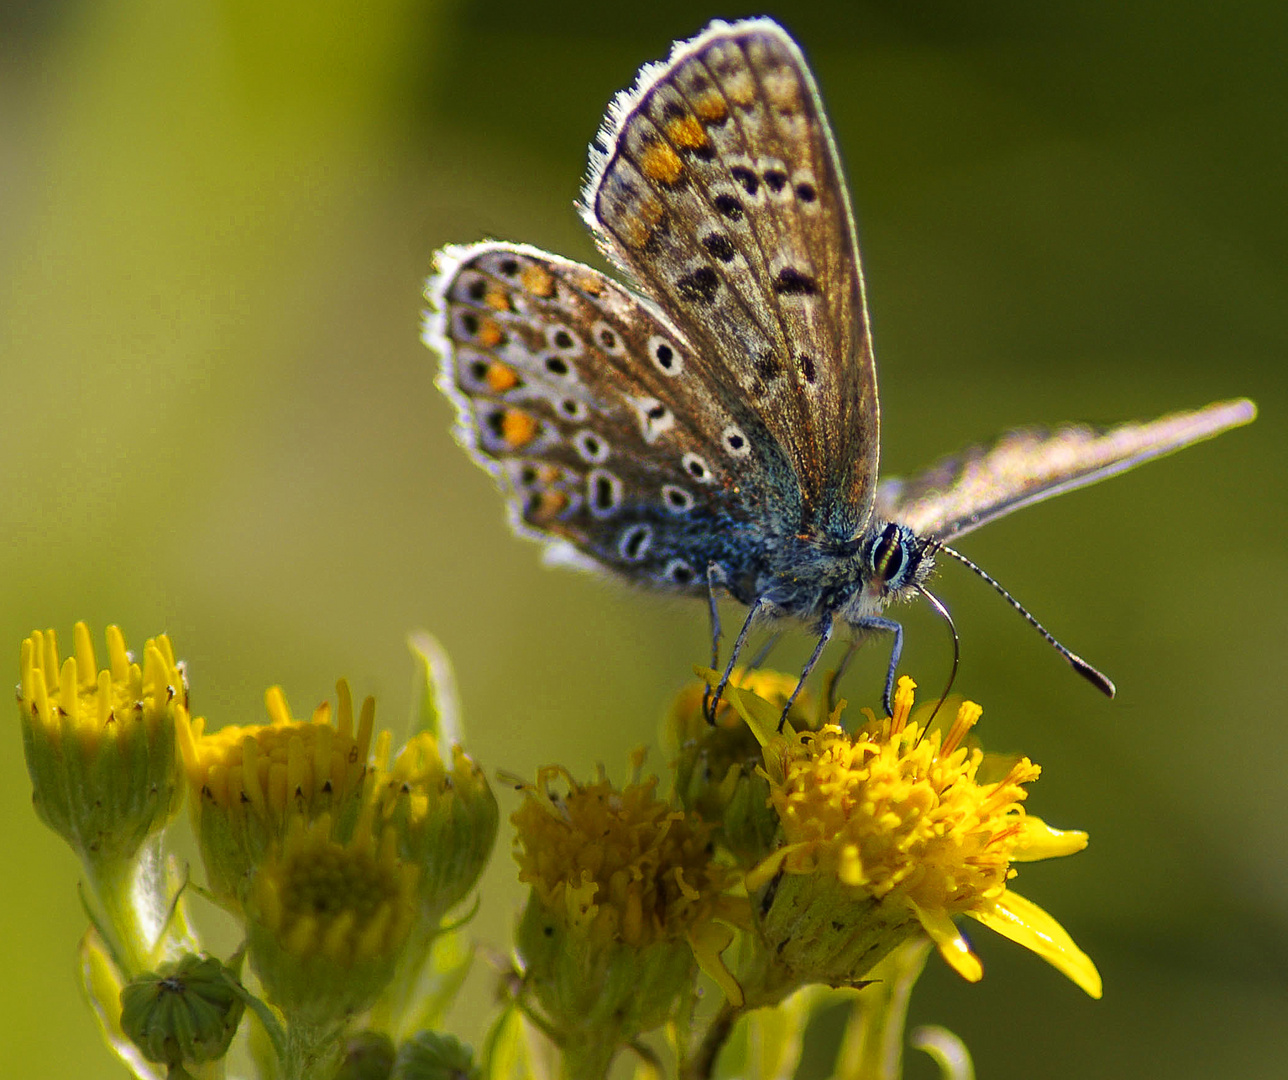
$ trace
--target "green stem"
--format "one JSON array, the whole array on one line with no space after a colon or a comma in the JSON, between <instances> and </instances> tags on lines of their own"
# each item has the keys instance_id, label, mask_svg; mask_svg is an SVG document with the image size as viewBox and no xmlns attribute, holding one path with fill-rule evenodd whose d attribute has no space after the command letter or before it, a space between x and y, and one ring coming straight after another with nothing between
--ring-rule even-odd
<instances>
[{"instance_id":1,"label":"green stem","mask_svg":"<svg viewBox=\"0 0 1288 1080\"><path fill-rule=\"evenodd\" d=\"M594 1041L584 1040L568 1041L562 1047L562 1065L560 1074L563 1080L602 1080L607 1074L620 1045L615 1039L595 1039Z\"/></svg>"},{"instance_id":2,"label":"green stem","mask_svg":"<svg viewBox=\"0 0 1288 1080\"><path fill-rule=\"evenodd\" d=\"M894 949L871 973L874 982L862 989L853 1007L834 1073L835 1080L898 1080L902 1073L902 1052L908 1004L912 989L924 966L932 946L926 937L919 935Z\"/></svg>"},{"instance_id":3,"label":"green stem","mask_svg":"<svg viewBox=\"0 0 1288 1080\"><path fill-rule=\"evenodd\" d=\"M86 858L83 864L92 901L91 915L113 958L127 980L151 968L158 957L158 947L166 935L169 906L166 896L166 875L159 835L147 842L133 859L114 858L97 861Z\"/></svg>"},{"instance_id":4,"label":"green stem","mask_svg":"<svg viewBox=\"0 0 1288 1080\"><path fill-rule=\"evenodd\" d=\"M726 1002L711 1022L695 1055L686 1064L682 1074L683 1080L708 1080L713 1075L719 1055L744 1009L730 1004Z\"/></svg>"},{"instance_id":5,"label":"green stem","mask_svg":"<svg viewBox=\"0 0 1288 1080\"><path fill-rule=\"evenodd\" d=\"M285 1032L285 1055L282 1064L282 1080L311 1080L333 1076L340 1064L344 1048L343 1037L345 1024L331 1024L319 1025L288 1021Z\"/></svg>"}]
</instances>

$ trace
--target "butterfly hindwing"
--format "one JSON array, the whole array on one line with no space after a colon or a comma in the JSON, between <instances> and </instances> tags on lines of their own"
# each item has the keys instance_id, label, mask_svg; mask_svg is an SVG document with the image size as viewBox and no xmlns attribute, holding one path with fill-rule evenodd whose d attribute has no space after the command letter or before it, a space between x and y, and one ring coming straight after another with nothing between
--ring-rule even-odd
<instances>
[{"instance_id":1,"label":"butterfly hindwing","mask_svg":"<svg viewBox=\"0 0 1288 1080\"><path fill-rule=\"evenodd\" d=\"M1023 429L1007 433L992 443L972 447L944 459L916 478L883 481L879 487L877 515L906 525L923 538L947 542L1015 509L1092 483L1253 420L1256 408L1248 400L1235 400L1146 422L1104 427L1069 425L1050 430Z\"/></svg>"},{"instance_id":2,"label":"butterfly hindwing","mask_svg":"<svg viewBox=\"0 0 1288 1080\"><path fill-rule=\"evenodd\" d=\"M635 88L618 96L595 145L582 210L605 251L655 297L702 356L708 378L759 415L791 465L802 499L801 513L786 528L849 538L861 531L871 512L877 466L879 425L875 375L853 219L838 156L812 77L795 43L772 21L752 20L731 25L716 22L694 40L676 46L668 62L644 68Z\"/></svg>"},{"instance_id":3,"label":"butterfly hindwing","mask_svg":"<svg viewBox=\"0 0 1288 1080\"><path fill-rule=\"evenodd\" d=\"M433 306L425 338L442 359L440 385L458 407L457 437L502 485L516 530L555 545L555 555L570 556L660 587L696 591L706 587L706 562L719 558L733 575L746 572L726 550L739 534L779 511L740 494L742 484L770 491L771 482L753 483L758 474L784 471L784 463L765 458L774 448L762 428L734 417L704 381L683 377L696 358L689 343L648 304L595 270L522 245L485 243L444 249L427 293Z\"/></svg>"}]
</instances>

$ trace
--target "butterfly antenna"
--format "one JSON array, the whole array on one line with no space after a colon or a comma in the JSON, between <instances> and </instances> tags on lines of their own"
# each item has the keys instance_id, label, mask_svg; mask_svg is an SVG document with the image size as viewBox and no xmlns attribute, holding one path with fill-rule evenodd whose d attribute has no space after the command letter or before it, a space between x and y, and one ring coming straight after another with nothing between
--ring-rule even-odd
<instances>
[{"instance_id":1,"label":"butterfly antenna","mask_svg":"<svg viewBox=\"0 0 1288 1080\"><path fill-rule=\"evenodd\" d=\"M944 704L955 682L960 662L960 639L950 613L941 600L922 586L917 584L916 590L945 621L952 636L953 646L953 662L949 678L918 739L918 744L930 728L931 724Z\"/></svg>"},{"instance_id":2,"label":"butterfly antenna","mask_svg":"<svg viewBox=\"0 0 1288 1080\"><path fill-rule=\"evenodd\" d=\"M986 582L1014 608L1052 647L1066 659L1076 672L1108 697L1114 698L1116 690L1112 680L1065 647L1015 598L995 579L966 556L945 544L937 543L934 550L944 552L963 564Z\"/></svg>"}]
</instances>

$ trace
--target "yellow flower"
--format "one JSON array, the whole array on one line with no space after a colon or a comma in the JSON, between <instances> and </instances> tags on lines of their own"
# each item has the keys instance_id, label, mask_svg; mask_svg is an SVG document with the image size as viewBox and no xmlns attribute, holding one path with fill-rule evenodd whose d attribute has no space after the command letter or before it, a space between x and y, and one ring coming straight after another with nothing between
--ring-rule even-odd
<instances>
[{"instance_id":1,"label":"yellow flower","mask_svg":"<svg viewBox=\"0 0 1288 1080\"><path fill-rule=\"evenodd\" d=\"M337 685L339 705L336 727L332 727L329 702L317 707L311 721L295 721L279 687L272 687L265 695L270 724L226 727L206 735L202 719L179 723L180 744L191 793L191 813L212 892L231 908L237 911L256 867L273 845L284 839L289 821L298 815L311 822L326 814L340 840L347 839L361 810L374 722L374 699L366 698L356 724L349 685L342 679Z\"/></svg>"},{"instance_id":2,"label":"yellow flower","mask_svg":"<svg viewBox=\"0 0 1288 1080\"><path fill-rule=\"evenodd\" d=\"M133 859L148 838L165 826L183 798L174 726L187 723L187 687L166 636L146 641L142 665L131 661L119 628L107 628L109 667L99 671L87 625L79 621L74 629L74 654L60 661L54 630L34 633L21 644L19 701L26 758L33 786L33 800L38 816L76 850L87 865L101 868Z\"/></svg>"},{"instance_id":3,"label":"yellow flower","mask_svg":"<svg viewBox=\"0 0 1288 1080\"><path fill-rule=\"evenodd\" d=\"M594 783L580 784L561 766L544 767L533 785L521 784L525 802L510 818L517 830L516 853L521 878L532 890L515 939L526 970L526 980L563 1045L571 1074L598 1075L620 1045L668 1020L683 997L691 992L698 965L714 977L729 998L741 1002L741 992L719 957L732 939L731 926L747 922L745 902L726 895L737 874L713 859L709 843L710 825L656 797L657 778L640 779L643 751L634 754L631 780L619 790L601 773Z\"/></svg>"},{"instance_id":4,"label":"yellow flower","mask_svg":"<svg viewBox=\"0 0 1288 1080\"><path fill-rule=\"evenodd\" d=\"M416 868L398 858L394 833L384 829L377 837L369 809L358 821L347 844L335 840L332 821L325 813L309 824L301 814L293 816L284 841L259 866L245 902L250 960L270 999L294 1023L325 1025L336 1023L370 1006L391 979L401 948L416 917Z\"/></svg>"},{"instance_id":5,"label":"yellow flower","mask_svg":"<svg viewBox=\"0 0 1288 1080\"><path fill-rule=\"evenodd\" d=\"M983 968L952 920L965 914L1037 953L1095 998L1102 992L1097 968L1051 916L1009 889L1015 863L1074 853L1087 845L1086 833L1056 830L1024 811L1025 785L1039 777L1039 768L1023 757L996 783L979 781L983 752L961 744L983 711L971 702L962 704L947 731L928 731L910 720L914 682L901 679L892 718L874 718L853 736L832 724L816 732L776 731L777 713L735 688L732 697L763 745L764 774L781 826L781 845L746 877L768 966L763 979L770 997L805 982L855 983L894 947L922 930L929 935L946 961L967 980L979 980Z\"/></svg>"}]
</instances>

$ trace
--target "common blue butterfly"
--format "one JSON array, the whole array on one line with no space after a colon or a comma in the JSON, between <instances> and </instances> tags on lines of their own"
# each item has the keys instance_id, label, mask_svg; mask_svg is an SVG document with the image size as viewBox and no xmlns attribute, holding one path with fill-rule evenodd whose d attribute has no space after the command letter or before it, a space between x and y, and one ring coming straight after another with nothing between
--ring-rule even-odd
<instances>
[{"instance_id":1,"label":"common blue butterfly","mask_svg":"<svg viewBox=\"0 0 1288 1080\"><path fill-rule=\"evenodd\" d=\"M806 622L820 635L802 683L837 626L857 637L886 631L896 638L885 690L888 704L903 632L883 611L900 597L924 592L937 555L948 542L1024 505L1083 486L1254 419L1255 405L1240 399L1143 423L1017 430L949 457L918 477L878 481L879 405L856 231L839 157L813 76L797 46L780 26L764 18L712 25L639 73L635 86L616 97L593 145L580 210L603 251L632 281L631 289L595 270L528 246L494 241L443 248L429 284L425 341L441 358L440 386L457 408L456 438L501 483L516 531L544 542L553 559L610 572L633 583L709 598L717 641L715 594L722 589L751 609L726 669L726 679L754 621L772 614ZM1046 635L1076 669L1112 696L1112 683Z\"/></svg>"}]
</instances>

